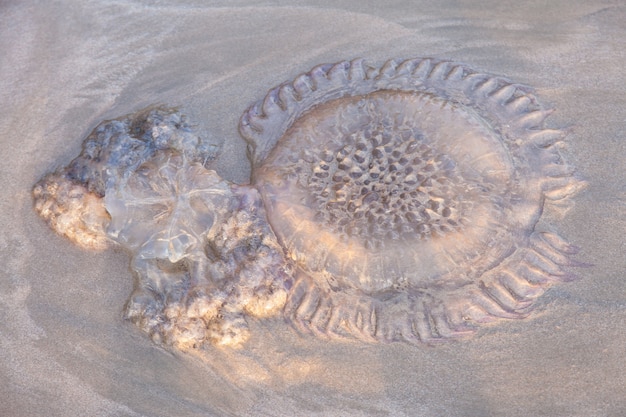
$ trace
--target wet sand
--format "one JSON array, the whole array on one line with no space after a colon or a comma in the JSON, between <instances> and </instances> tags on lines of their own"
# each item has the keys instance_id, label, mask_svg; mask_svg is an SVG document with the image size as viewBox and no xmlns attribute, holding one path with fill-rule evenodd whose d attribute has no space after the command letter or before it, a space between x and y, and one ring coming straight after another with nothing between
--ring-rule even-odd
<instances>
[{"instance_id":1,"label":"wet sand","mask_svg":"<svg viewBox=\"0 0 626 417\"><path fill-rule=\"evenodd\" d=\"M613 416L626 414L626 238L626 73L626 6L616 1L494 2L396 2L390 6L364 5L362 1L275 3L257 7L245 0L224 2L81 2L63 1L50 6L27 2L8 2L0 6L0 126L3 155L0 161L0 251L4 260L0 281L0 415L181 416L378 416ZM159 348L121 316L133 284L128 255L118 249L92 254L55 235L32 209L31 187L42 175L66 164L79 153L82 140L101 120L117 117L155 103L178 106L197 123L197 129L223 148L213 167L226 179L244 183L250 174L243 141L236 130L242 112L274 86L320 63L363 57L378 63L390 58L421 56L449 59L535 87L538 97L558 110L548 119L551 126L572 128L565 154L589 185L566 214L548 211L541 220L582 249L577 258L594 265L575 271L581 279L551 288L539 301L531 318L483 327L472 339L435 346L371 345L355 342L328 342L299 335L281 320L251 323L252 339L239 351L210 348L185 355Z\"/></svg>"}]
</instances>

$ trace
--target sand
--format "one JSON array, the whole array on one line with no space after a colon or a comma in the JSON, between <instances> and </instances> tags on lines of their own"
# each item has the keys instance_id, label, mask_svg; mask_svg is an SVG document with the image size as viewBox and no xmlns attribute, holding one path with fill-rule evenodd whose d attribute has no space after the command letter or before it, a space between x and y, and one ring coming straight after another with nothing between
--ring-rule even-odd
<instances>
[{"instance_id":1,"label":"sand","mask_svg":"<svg viewBox=\"0 0 626 417\"><path fill-rule=\"evenodd\" d=\"M0 415L13 416L383 416L626 416L626 148L626 7L622 1L399 1L395 2L331 1L115 1L3 2L0 8L0 193L0 251L3 261L0 277ZM31 187L42 175L64 165L79 153L81 141L101 120L120 116L154 103L177 105L197 123L197 128L223 147L214 167L225 179L245 183L250 170L236 126L242 111L270 88L320 63L363 57L379 63L390 57L445 57L534 87L542 100L558 109L550 119L552 126L572 128L566 155L589 185L565 216L548 211L543 219L581 249L579 259L594 265L576 270L580 280L551 288L539 301L531 318L484 327L470 340L436 346L370 345L357 342L328 342L299 335L280 320L252 323L253 338L240 350L209 349L184 355L159 348L121 316L133 283L126 254L122 251L86 252L55 235L32 210Z\"/></svg>"}]
</instances>

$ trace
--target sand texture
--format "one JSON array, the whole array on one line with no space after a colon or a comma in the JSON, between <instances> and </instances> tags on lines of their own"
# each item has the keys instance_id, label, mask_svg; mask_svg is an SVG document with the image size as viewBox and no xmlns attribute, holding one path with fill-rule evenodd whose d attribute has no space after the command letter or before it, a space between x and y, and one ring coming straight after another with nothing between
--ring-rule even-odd
<instances>
[{"instance_id":1,"label":"sand texture","mask_svg":"<svg viewBox=\"0 0 626 417\"><path fill-rule=\"evenodd\" d=\"M0 193L0 251L3 262L0 277L0 415L13 416L376 416L496 416L597 417L626 415L626 119L626 7L622 1L400 1L396 2L328 1L65 1L53 3L7 1L0 4ZM52 232L33 209L32 186L44 175L67 164L80 153L81 142L97 124L156 104L176 106L195 123L193 128L221 151L211 167L229 182L246 183L251 173L245 143L237 131L242 112L275 86L315 66L359 57L379 64L390 58L430 57L451 60L531 86L546 105L556 109L547 124L570 131L564 154L588 185L566 210L546 210L541 220L541 227L552 228L581 249L576 258L592 265L574 270L580 279L550 288L536 303L532 317L484 326L471 339L432 346L323 340L298 334L281 319L250 321L251 338L239 349L207 347L186 353L161 348L121 316L133 286L129 255L119 248L98 252L81 249Z\"/></svg>"}]
</instances>

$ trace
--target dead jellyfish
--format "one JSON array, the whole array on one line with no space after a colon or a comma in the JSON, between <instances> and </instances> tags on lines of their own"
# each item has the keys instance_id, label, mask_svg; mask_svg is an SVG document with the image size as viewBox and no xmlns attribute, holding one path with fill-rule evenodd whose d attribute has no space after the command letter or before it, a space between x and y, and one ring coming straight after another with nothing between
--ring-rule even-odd
<instances>
[{"instance_id":1,"label":"dead jellyfish","mask_svg":"<svg viewBox=\"0 0 626 417\"><path fill-rule=\"evenodd\" d=\"M562 205L583 186L558 151L566 134L543 124L551 110L542 107L528 88L451 63L426 59L413 59L369 66L362 59L321 66L271 90L264 99L245 111L239 129L248 142L252 173L251 184L239 185L223 180L210 166L220 147L195 133L192 125L175 109L156 107L101 124L84 140L82 153L66 167L41 179L34 187L35 208L54 230L86 248L99 249L118 244L129 252L136 285L124 315L158 342L184 349L210 344L240 346L250 335L248 322L282 315L299 330L323 337L350 337L370 341L430 342L470 334L478 324L500 318L526 317L535 299L554 283L568 280L575 248L546 227L537 226L546 204Z\"/></svg>"},{"instance_id":2,"label":"dead jellyfish","mask_svg":"<svg viewBox=\"0 0 626 417\"><path fill-rule=\"evenodd\" d=\"M390 60L380 67L370 66L360 60L320 66L274 89L244 114L239 129L248 142L253 169L252 185L260 191L271 227L295 268L297 278L285 308L286 317L301 330L323 336L351 335L370 340L429 341L466 334L473 329L472 323L526 316L533 302L550 284L571 278L563 268L574 263L568 258L576 249L554 233L535 229L546 203L562 202L583 186L554 145L564 140L564 132L544 127L544 120L552 111L543 107L527 88L500 78L473 71L462 65L426 59Z\"/></svg>"}]
</instances>

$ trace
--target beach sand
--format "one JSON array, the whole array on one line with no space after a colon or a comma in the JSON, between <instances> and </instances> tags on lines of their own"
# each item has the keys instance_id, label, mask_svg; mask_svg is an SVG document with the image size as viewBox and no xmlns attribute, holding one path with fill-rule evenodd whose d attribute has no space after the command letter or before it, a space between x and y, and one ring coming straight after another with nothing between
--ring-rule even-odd
<instances>
[{"instance_id":1,"label":"beach sand","mask_svg":"<svg viewBox=\"0 0 626 417\"><path fill-rule=\"evenodd\" d=\"M626 416L626 28L626 5L620 1L396 1L392 2L336 1L104 1L4 2L0 7L0 230L0 382L0 415L7 416L404 416ZM326 341L296 334L282 319L251 323L252 337L241 350L210 348L185 354L162 349L121 316L133 284L128 255L122 251L89 252L54 234L33 210L31 191L37 179L74 159L85 136L102 120L114 118L156 103L178 106L197 123L196 129L221 146L221 154L212 167L226 179L245 184L250 172L244 144L236 129L242 112L271 88L319 64L361 57L380 63L391 57L427 57L449 59L532 86L543 102L556 108L548 124L572 129L565 154L588 184L566 215L547 211L541 221L581 248L578 259L593 265L575 270L580 280L555 286L539 299L532 317L482 327L472 339L433 346Z\"/></svg>"}]
</instances>

